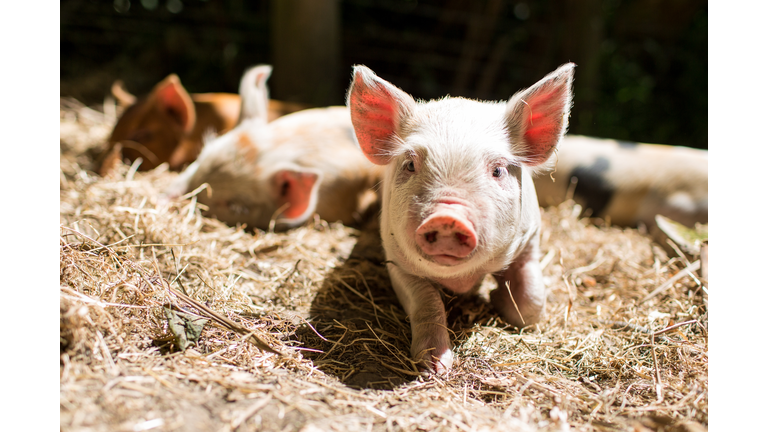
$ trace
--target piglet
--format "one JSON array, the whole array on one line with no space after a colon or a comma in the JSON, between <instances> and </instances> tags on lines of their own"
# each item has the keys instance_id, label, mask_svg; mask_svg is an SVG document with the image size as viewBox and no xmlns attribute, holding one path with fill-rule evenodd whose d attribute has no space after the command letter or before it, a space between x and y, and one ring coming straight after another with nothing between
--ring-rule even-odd
<instances>
[{"instance_id":1,"label":"piglet","mask_svg":"<svg viewBox=\"0 0 768 432\"><path fill-rule=\"evenodd\" d=\"M252 69L244 75L240 88L243 113L241 123L227 133L206 143L198 159L182 172L163 194L166 199L179 197L206 183L210 189L197 195L197 199L209 209L204 213L232 225L245 224L251 228L281 230L302 225L316 212L320 218L331 222L338 221L348 225L356 223L377 198L373 189L381 174L381 169L368 161L359 150L346 107L330 107L305 110L282 117L269 124L263 108L267 105L266 92L253 85Z\"/></svg>"},{"instance_id":2,"label":"piglet","mask_svg":"<svg viewBox=\"0 0 768 432\"><path fill-rule=\"evenodd\" d=\"M666 236L656 227L655 216L660 214L688 226L708 222L708 151L679 146L640 143L573 135L566 135L555 158L556 170L550 174L542 175L534 179L540 206L557 205L570 196L585 209L589 209L592 216L602 218L614 225L635 227L641 224L645 225L655 240L664 246Z\"/></svg>"},{"instance_id":3,"label":"piglet","mask_svg":"<svg viewBox=\"0 0 768 432\"><path fill-rule=\"evenodd\" d=\"M442 374L451 368L453 357L441 292L445 290L456 294L475 293L486 273L494 274L499 287L491 293L492 302L504 319L518 327L534 324L543 317L546 298L539 261L540 214L531 174L548 160L567 129L574 64L565 64L526 90L519 92L506 102L485 102L449 97L434 101L417 102L409 95L376 75L365 66L354 66L353 80L347 96L352 122L361 150L370 161L385 168L382 189L381 235L392 285L411 322L412 337L411 356L420 366Z\"/></svg>"},{"instance_id":4,"label":"piglet","mask_svg":"<svg viewBox=\"0 0 768 432\"><path fill-rule=\"evenodd\" d=\"M196 159L202 149L204 136L209 133L222 134L233 128L243 118L240 113L241 99L238 94L226 93L188 93L176 74L171 74L155 86L148 95L138 98L126 91L119 80L114 83L111 90L118 102L126 108L114 127L105 150L100 158L99 173L103 176L108 174L123 158L131 162L141 157L143 161L138 170L150 170L167 161L171 170L178 171ZM308 108L302 104L272 100L265 94L267 101L267 120L271 121L286 114ZM266 80L271 72L271 66L261 65L258 78L265 80L258 87L266 91Z\"/></svg>"},{"instance_id":5,"label":"piglet","mask_svg":"<svg viewBox=\"0 0 768 432\"><path fill-rule=\"evenodd\" d=\"M177 75L171 74L155 86L146 97L137 98L126 91L117 82L111 90L121 104L129 104L118 120L109 138L107 147L100 159L99 173L103 176L108 174L123 158L131 162L139 158L143 158L138 170L150 170L167 161L172 170L178 170L195 159L201 150L203 135L207 132L223 133L234 127L238 120L240 108L240 99L238 95L225 93L211 93L190 95L182 85Z\"/></svg>"}]
</instances>

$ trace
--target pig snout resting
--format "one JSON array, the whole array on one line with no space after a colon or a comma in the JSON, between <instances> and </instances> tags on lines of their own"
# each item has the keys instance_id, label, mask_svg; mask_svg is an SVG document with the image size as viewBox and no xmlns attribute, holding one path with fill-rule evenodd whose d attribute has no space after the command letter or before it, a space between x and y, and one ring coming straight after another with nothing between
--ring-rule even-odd
<instances>
[{"instance_id":1,"label":"pig snout resting","mask_svg":"<svg viewBox=\"0 0 768 432\"><path fill-rule=\"evenodd\" d=\"M447 97L436 101L418 102L409 95L376 75L365 66L356 66L347 99L352 121L360 148L369 161L385 167L382 187L381 235L393 288L411 322L411 356L420 368L442 373L451 369L453 357L442 293L469 294L476 292L486 274L493 274L499 287L491 293L493 304L505 320L519 327L534 324L543 317L546 296L539 260L540 213L531 174L542 168L555 150L567 127L574 64L562 66L531 87L516 94L506 102L485 102Z\"/></svg>"},{"instance_id":2,"label":"pig snout resting","mask_svg":"<svg viewBox=\"0 0 768 432\"><path fill-rule=\"evenodd\" d=\"M475 250L477 243L477 236L473 225L461 212L454 209L455 205L440 205L438 209L423 221L415 231L416 242L419 248L428 256L437 263L445 265L454 265L471 254Z\"/></svg>"}]
</instances>

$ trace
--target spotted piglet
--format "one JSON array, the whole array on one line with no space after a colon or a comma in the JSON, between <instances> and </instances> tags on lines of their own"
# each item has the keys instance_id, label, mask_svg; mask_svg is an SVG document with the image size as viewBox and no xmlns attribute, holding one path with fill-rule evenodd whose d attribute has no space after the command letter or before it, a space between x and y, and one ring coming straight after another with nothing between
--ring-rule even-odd
<instances>
[{"instance_id":1,"label":"spotted piglet","mask_svg":"<svg viewBox=\"0 0 768 432\"><path fill-rule=\"evenodd\" d=\"M382 190L381 234L393 288L411 321L412 335L411 356L423 367L441 373L451 369L453 358L441 290L462 294L475 292L486 274L493 273L499 286L491 293L492 303L509 323L520 327L538 322L543 315L546 298L539 261L540 214L531 174L546 163L566 131L571 104L574 64L565 64L531 87L516 94L506 102L485 102L449 97L427 102L417 101L364 66L356 66L347 99L352 121L360 147L370 161L385 168Z\"/></svg>"}]
</instances>

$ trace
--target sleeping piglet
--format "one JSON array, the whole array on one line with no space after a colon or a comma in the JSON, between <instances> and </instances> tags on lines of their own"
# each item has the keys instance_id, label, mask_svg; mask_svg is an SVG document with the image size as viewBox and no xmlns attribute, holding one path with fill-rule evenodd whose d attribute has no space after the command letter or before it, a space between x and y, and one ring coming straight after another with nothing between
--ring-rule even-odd
<instances>
[{"instance_id":1,"label":"sleeping piglet","mask_svg":"<svg viewBox=\"0 0 768 432\"><path fill-rule=\"evenodd\" d=\"M271 66L263 65L248 69L241 80L240 93L242 103L240 123L227 133L206 143L200 155L164 192L164 199L177 198L207 183L210 191L201 193L197 197L200 203L208 207L206 214L231 225L245 224L251 228L266 230L272 227L279 230L299 226L316 213L325 221L352 224L377 200L374 188L380 177L381 168L372 164L359 152L346 106L309 109L287 115L268 123L267 109L268 103L266 82L272 71Z\"/></svg>"},{"instance_id":2,"label":"sleeping piglet","mask_svg":"<svg viewBox=\"0 0 768 432\"><path fill-rule=\"evenodd\" d=\"M442 374L451 368L453 358L441 290L462 294L475 292L486 274L493 273L499 286L491 294L491 301L505 320L519 328L541 320L546 298L539 261L540 213L531 173L545 164L567 129L574 65L570 63L562 66L526 90L519 92L506 102L485 102L449 97L428 102L416 101L409 95L376 75L365 66L355 66L347 100L360 149L372 163L385 166L382 191L381 235L393 287L411 322L412 335L411 356L420 366Z\"/></svg>"},{"instance_id":3,"label":"sleeping piglet","mask_svg":"<svg viewBox=\"0 0 768 432\"><path fill-rule=\"evenodd\" d=\"M241 119L241 99L239 95L228 93L188 93L176 74L171 74L155 86L149 95L139 98L127 92L119 80L112 85L112 93L119 103L126 108L114 127L105 150L99 158L99 175L106 176L123 158L132 161L140 157L144 160L138 168L142 171L152 169L167 161L171 170L178 171L196 159L202 149L204 136L210 132L220 135L232 129ZM285 114L309 108L305 105L268 99L267 114L269 122Z\"/></svg>"}]
</instances>

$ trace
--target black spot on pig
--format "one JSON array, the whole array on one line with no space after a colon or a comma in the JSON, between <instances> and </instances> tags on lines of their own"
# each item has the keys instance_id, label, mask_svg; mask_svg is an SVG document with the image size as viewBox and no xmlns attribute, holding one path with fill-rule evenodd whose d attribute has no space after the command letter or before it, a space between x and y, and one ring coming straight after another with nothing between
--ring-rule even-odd
<instances>
[{"instance_id":1,"label":"black spot on pig","mask_svg":"<svg viewBox=\"0 0 768 432\"><path fill-rule=\"evenodd\" d=\"M570 174L571 178L576 177L577 181L576 187L574 191L574 198L578 201L582 203L585 208L591 209L593 215L597 216L601 215L608 205L612 198L615 191L612 185L605 179L604 174L608 172L610 168L610 164L609 160L603 157L597 157L591 166L577 166Z\"/></svg>"},{"instance_id":2,"label":"black spot on pig","mask_svg":"<svg viewBox=\"0 0 768 432\"><path fill-rule=\"evenodd\" d=\"M638 143L630 141L626 141L618 140L617 142L620 148L630 150L634 150L638 147Z\"/></svg>"}]
</instances>

